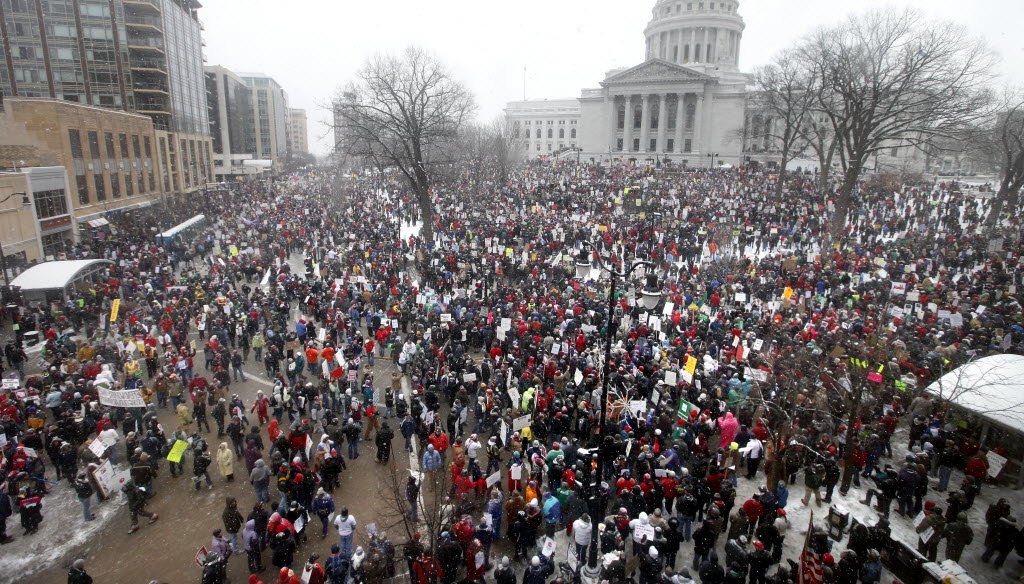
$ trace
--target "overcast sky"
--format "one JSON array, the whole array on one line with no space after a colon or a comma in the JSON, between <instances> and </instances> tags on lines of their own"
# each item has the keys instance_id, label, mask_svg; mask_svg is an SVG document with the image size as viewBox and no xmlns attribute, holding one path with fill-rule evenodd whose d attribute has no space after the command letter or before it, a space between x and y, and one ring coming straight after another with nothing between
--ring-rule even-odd
<instances>
[{"instance_id":1,"label":"overcast sky","mask_svg":"<svg viewBox=\"0 0 1024 584\"><path fill-rule=\"evenodd\" d=\"M379 52L394 53L413 43L434 52L477 96L480 118L487 121L499 115L507 101L523 99L524 66L526 70L526 95L529 99L578 97L581 88L596 87L609 69L639 64L644 56L644 30L656 0L516 0L500 2L489 0L370 0L203 0L200 18L204 21L207 64L219 64L237 72L259 71L275 78L289 94L291 106L308 110L310 150L324 155L332 146L327 127L328 113L323 107L339 86L350 80L369 55ZM933 17L961 21L974 34L984 38L1001 55L1000 73L1024 84L1024 37L1018 30L1024 19L1023 0L763 0L739 0L739 12L746 22L740 54L741 69L748 72L807 32L870 6L917 6Z\"/></svg>"}]
</instances>

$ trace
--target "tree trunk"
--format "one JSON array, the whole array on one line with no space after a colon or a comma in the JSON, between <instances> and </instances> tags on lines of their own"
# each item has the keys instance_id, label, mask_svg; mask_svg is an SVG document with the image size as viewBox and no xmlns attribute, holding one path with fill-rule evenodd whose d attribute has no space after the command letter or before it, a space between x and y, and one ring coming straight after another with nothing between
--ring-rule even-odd
<instances>
[{"instance_id":1,"label":"tree trunk","mask_svg":"<svg viewBox=\"0 0 1024 584\"><path fill-rule=\"evenodd\" d=\"M418 204L420 208L420 218L422 222L422 227L420 237L426 244L430 244L433 240L433 212L431 194L430 196L429 188L423 187L417 189Z\"/></svg>"},{"instance_id":2,"label":"tree trunk","mask_svg":"<svg viewBox=\"0 0 1024 584\"><path fill-rule=\"evenodd\" d=\"M844 239L846 234L846 223L849 211L852 204L852 196L854 188L856 187L859 176L859 168L852 166L845 172L843 183L834 198L834 210L830 221L829 238L830 244Z\"/></svg>"},{"instance_id":3,"label":"tree trunk","mask_svg":"<svg viewBox=\"0 0 1024 584\"><path fill-rule=\"evenodd\" d=\"M783 194L785 175L786 177L786 168L789 160L789 149L784 147L781 153L780 167L775 190L776 197L781 198Z\"/></svg>"},{"instance_id":4,"label":"tree trunk","mask_svg":"<svg viewBox=\"0 0 1024 584\"><path fill-rule=\"evenodd\" d=\"M846 445L844 453L843 462L844 469L840 489L840 494L846 494L849 490L852 483L854 474L857 470L854 464L854 428L857 421L864 390L863 383L851 377L851 384L857 384L858 387L855 393L852 393L848 419L846 424L847 428L846 435Z\"/></svg>"},{"instance_id":5,"label":"tree trunk","mask_svg":"<svg viewBox=\"0 0 1024 584\"><path fill-rule=\"evenodd\" d=\"M996 228L999 224L999 221L1003 208L1009 205L1012 211L1015 202L1013 192L1004 182L1001 186L997 196L994 198L990 212L986 220L986 226L990 229Z\"/></svg>"}]
</instances>

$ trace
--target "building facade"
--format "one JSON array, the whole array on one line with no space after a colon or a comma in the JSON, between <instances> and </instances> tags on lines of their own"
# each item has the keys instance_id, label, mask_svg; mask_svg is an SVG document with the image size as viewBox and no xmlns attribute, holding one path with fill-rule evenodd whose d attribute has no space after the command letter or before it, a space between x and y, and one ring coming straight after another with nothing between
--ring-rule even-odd
<instances>
[{"instance_id":1,"label":"building facade","mask_svg":"<svg viewBox=\"0 0 1024 584\"><path fill-rule=\"evenodd\" d=\"M273 78L258 73L240 75L252 92L252 111L255 142L254 155L256 159L272 161L274 170L281 170L287 157L288 102L286 93Z\"/></svg>"},{"instance_id":2,"label":"building facade","mask_svg":"<svg viewBox=\"0 0 1024 584\"><path fill-rule=\"evenodd\" d=\"M219 181L230 180L234 177L259 172L256 167L244 164L246 160L253 160L255 149L255 137L253 121L252 91L240 77L231 71L221 66L205 66L207 93L208 116L212 140L215 178Z\"/></svg>"},{"instance_id":3,"label":"building facade","mask_svg":"<svg viewBox=\"0 0 1024 584\"><path fill-rule=\"evenodd\" d=\"M45 98L12 98L4 100L0 113L0 167L30 172L28 189L36 209L35 220L43 256L52 255L81 236L80 230L95 221L101 221L106 213L151 205L159 201L163 191L159 176L156 135L151 118L143 115ZM40 207L38 193L52 191L58 188L63 189L62 203L55 202L59 197L48 195L54 202ZM40 166L49 170L33 175Z\"/></svg>"},{"instance_id":4,"label":"building facade","mask_svg":"<svg viewBox=\"0 0 1024 584\"><path fill-rule=\"evenodd\" d=\"M307 132L308 128L307 115L304 109L289 108L288 117L288 152L292 155L309 153Z\"/></svg>"},{"instance_id":5,"label":"building facade","mask_svg":"<svg viewBox=\"0 0 1024 584\"><path fill-rule=\"evenodd\" d=\"M579 156L595 160L629 160L640 162L670 161L695 166L741 162L743 157L743 134L749 77L738 70L740 45L745 25L735 0L658 0L653 10L653 17L644 32L646 43L646 61L633 67L609 71L599 88L584 89L579 98L568 100L532 100L509 103L505 114L531 157L555 155L579 147Z\"/></svg>"},{"instance_id":6,"label":"building facade","mask_svg":"<svg viewBox=\"0 0 1024 584\"><path fill-rule=\"evenodd\" d=\"M0 0L0 91L7 98L45 98L149 115L167 153L153 154L162 164L159 174L168 176L163 193L182 193L196 191L212 181L212 154L206 110L205 80L203 75L201 27L197 14L200 4L193 0ZM134 126L121 130L128 135L138 134ZM6 136L0 135L0 144L9 144ZM73 168L68 168L69 177L76 174Z\"/></svg>"}]
</instances>

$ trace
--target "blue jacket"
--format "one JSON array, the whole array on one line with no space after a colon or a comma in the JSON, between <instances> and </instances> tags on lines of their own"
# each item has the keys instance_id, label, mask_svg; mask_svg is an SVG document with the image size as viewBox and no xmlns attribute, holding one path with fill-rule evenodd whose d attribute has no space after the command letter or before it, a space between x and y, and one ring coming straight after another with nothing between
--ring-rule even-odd
<instances>
[{"instance_id":1,"label":"blue jacket","mask_svg":"<svg viewBox=\"0 0 1024 584\"><path fill-rule=\"evenodd\" d=\"M557 523L561 518L561 509L560 502L550 493L545 493L544 498L543 511L545 522L551 524Z\"/></svg>"}]
</instances>

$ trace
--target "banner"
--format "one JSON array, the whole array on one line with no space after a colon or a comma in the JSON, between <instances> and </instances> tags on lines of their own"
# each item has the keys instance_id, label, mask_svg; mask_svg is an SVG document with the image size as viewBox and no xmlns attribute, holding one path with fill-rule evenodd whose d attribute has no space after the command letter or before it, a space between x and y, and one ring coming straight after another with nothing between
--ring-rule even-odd
<instances>
[{"instance_id":1,"label":"banner","mask_svg":"<svg viewBox=\"0 0 1024 584\"><path fill-rule=\"evenodd\" d=\"M111 307L110 320L112 322L116 322L118 316L120 304L120 298L115 298L112 303Z\"/></svg>"},{"instance_id":2,"label":"banner","mask_svg":"<svg viewBox=\"0 0 1024 584\"><path fill-rule=\"evenodd\" d=\"M99 387L99 400L101 404L114 407L122 407L126 408L145 407L145 402L141 396L138 389L133 389L113 390Z\"/></svg>"}]
</instances>

